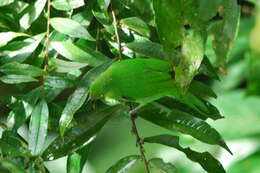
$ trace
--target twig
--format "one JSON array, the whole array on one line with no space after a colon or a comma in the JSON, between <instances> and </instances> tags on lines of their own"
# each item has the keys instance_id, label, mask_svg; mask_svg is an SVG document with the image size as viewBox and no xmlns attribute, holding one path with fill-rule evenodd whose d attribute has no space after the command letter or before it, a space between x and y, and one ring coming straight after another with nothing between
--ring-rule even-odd
<instances>
[{"instance_id":1,"label":"twig","mask_svg":"<svg viewBox=\"0 0 260 173\"><path fill-rule=\"evenodd\" d=\"M144 151L143 141L139 134L136 124L136 122L135 121L138 116L136 112L137 111L131 111L130 113L132 125L132 133L135 135L136 139L136 143L139 148L141 155L143 161L146 169L147 173L150 173L149 164L145 155L145 149ZM130 104L130 108L132 109L132 107Z\"/></svg>"},{"instance_id":2,"label":"twig","mask_svg":"<svg viewBox=\"0 0 260 173\"><path fill-rule=\"evenodd\" d=\"M45 61L44 67L44 71L48 72L46 71L48 71L48 67L49 53L49 48L50 40L49 42L50 32L50 14L51 4L51 0L48 0L47 5L47 25L46 34L46 38L45 53L45 57L44 61Z\"/></svg>"},{"instance_id":3,"label":"twig","mask_svg":"<svg viewBox=\"0 0 260 173\"><path fill-rule=\"evenodd\" d=\"M122 48L120 38L118 31L118 24L119 24L116 18L114 10L113 10L111 6L112 11L111 9L112 12L113 24L115 32L117 44L118 44L119 55L119 59L122 59Z\"/></svg>"}]
</instances>

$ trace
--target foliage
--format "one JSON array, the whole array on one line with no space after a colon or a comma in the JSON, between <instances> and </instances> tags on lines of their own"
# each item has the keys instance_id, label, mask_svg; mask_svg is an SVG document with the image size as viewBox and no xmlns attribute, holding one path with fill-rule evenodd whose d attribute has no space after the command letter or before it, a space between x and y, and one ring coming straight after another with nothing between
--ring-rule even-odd
<instances>
[{"instance_id":1,"label":"foliage","mask_svg":"<svg viewBox=\"0 0 260 173\"><path fill-rule=\"evenodd\" d=\"M220 162L209 152L199 152L179 145L179 137L167 135L148 137L142 140L136 128L135 119L138 117L176 133L181 137L186 134L201 142L222 147L231 153L222 136L214 127L214 123L208 124L207 119L217 120L224 117L208 99L217 97L208 82L218 79L218 69L225 74L225 68L237 35L239 26L241 9L236 0L218 0L214 1L200 0L144 0L140 1L120 0L92 0L86 2L82 0L38 0L34 2L23 0L1 0L0 5L0 101L1 127L3 131L0 143L1 152L0 156L1 172L49 172L44 164L49 161L67 156L67 172L80 173L87 160L91 145L100 130L111 120L123 116L133 123L132 133L137 137L137 144L140 148L140 155L125 156L107 170L108 173L125 172L132 166L140 161L144 161L148 173L150 169L167 173L178 172L178 167L173 163L167 163L160 158L146 159L143 149L143 143L156 143L172 147L183 153L192 161L199 163L208 173L225 173L224 169ZM255 81L258 76L253 76L249 80L248 93L260 93ZM254 70L257 63L252 63L251 69ZM27 133L20 133L22 128ZM259 56L253 53L249 56Z\"/></svg>"}]
</instances>

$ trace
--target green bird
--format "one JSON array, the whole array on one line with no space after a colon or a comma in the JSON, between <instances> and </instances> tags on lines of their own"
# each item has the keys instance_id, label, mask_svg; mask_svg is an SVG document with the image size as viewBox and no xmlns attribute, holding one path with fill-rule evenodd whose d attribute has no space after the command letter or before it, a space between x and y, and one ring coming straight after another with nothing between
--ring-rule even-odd
<instances>
[{"instance_id":1,"label":"green bird","mask_svg":"<svg viewBox=\"0 0 260 173\"><path fill-rule=\"evenodd\" d=\"M168 96L179 100L195 108L203 111L207 109L207 106L201 100L190 93L189 92L184 95L182 95L178 87L174 78L173 66L168 62L163 60L155 59L147 59L138 58L134 59L129 59L115 62L92 83L90 87L90 99L96 99L103 98L116 100L120 101L131 102L135 102L141 104L146 104L156 100L163 97Z\"/></svg>"}]
</instances>

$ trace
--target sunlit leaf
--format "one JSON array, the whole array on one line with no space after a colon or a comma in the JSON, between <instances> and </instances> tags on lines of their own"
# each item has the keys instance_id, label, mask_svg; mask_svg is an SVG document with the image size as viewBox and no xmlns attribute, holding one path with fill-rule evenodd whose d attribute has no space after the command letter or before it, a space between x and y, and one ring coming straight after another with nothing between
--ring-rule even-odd
<instances>
[{"instance_id":1,"label":"sunlit leaf","mask_svg":"<svg viewBox=\"0 0 260 173\"><path fill-rule=\"evenodd\" d=\"M37 82L38 80L30 76L20 75L3 75L5 76L1 76L0 79L3 82L9 84L17 84L22 83L33 82Z\"/></svg>"},{"instance_id":2,"label":"sunlit leaf","mask_svg":"<svg viewBox=\"0 0 260 173\"><path fill-rule=\"evenodd\" d=\"M22 14L23 14L19 21L20 25L22 29L27 30L35 20L39 17L43 10L47 1L48 0L38 0L34 3L32 3L24 10L23 10Z\"/></svg>"},{"instance_id":3,"label":"sunlit leaf","mask_svg":"<svg viewBox=\"0 0 260 173\"><path fill-rule=\"evenodd\" d=\"M10 160L4 159L0 159L0 162L2 166L6 168L13 173L26 173L26 171L21 167L12 161Z\"/></svg>"},{"instance_id":4,"label":"sunlit leaf","mask_svg":"<svg viewBox=\"0 0 260 173\"><path fill-rule=\"evenodd\" d=\"M1 37L0 43L0 47L5 46L7 43L15 38L24 36L28 36L28 35L24 33L12 32L0 32L0 39Z\"/></svg>"},{"instance_id":5,"label":"sunlit leaf","mask_svg":"<svg viewBox=\"0 0 260 173\"><path fill-rule=\"evenodd\" d=\"M14 0L1 0L0 3L0 7L3 6L9 5L10 4L14 2Z\"/></svg>"},{"instance_id":6,"label":"sunlit leaf","mask_svg":"<svg viewBox=\"0 0 260 173\"><path fill-rule=\"evenodd\" d=\"M131 29L144 36L149 37L150 35L150 30L147 24L139 18L137 17L129 17L131 18L126 18L121 20L120 22L127 27Z\"/></svg>"},{"instance_id":7,"label":"sunlit leaf","mask_svg":"<svg viewBox=\"0 0 260 173\"><path fill-rule=\"evenodd\" d=\"M84 48L84 50L72 43L68 42L52 42L51 45L57 52L68 59L72 60L72 61L84 63L90 66L97 66L103 63L108 61L109 59L105 56L100 53L93 50L87 47Z\"/></svg>"},{"instance_id":8,"label":"sunlit leaf","mask_svg":"<svg viewBox=\"0 0 260 173\"><path fill-rule=\"evenodd\" d=\"M84 0L53 0L52 2L52 6L57 9L59 10L68 11L78 8L85 5Z\"/></svg>"},{"instance_id":9,"label":"sunlit leaf","mask_svg":"<svg viewBox=\"0 0 260 173\"><path fill-rule=\"evenodd\" d=\"M67 18L63 18L57 17L56 18L52 18L50 21L51 24L54 29L64 34L66 34L70 36L70 37L81 38L93 41L95 40L83 26L79 23L73 20Z\"/></svg>"}]
</instances>

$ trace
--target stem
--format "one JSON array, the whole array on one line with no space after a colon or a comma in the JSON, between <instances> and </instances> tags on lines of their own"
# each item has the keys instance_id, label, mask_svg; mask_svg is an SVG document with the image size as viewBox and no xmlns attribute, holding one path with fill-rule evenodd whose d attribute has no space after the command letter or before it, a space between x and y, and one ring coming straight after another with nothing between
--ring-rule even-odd
<instances>
[{"instance_id":1,"label":"stem","mask_svg":"<svg viewBox=\"0 0 260 173\"><path fill-rule=\"evenodd\" d=\"M119 34L118 33L118 24L119 24L116 18L114 10L112 8L111 12L112 11L113 24L115 32L117 44L118 44L119 55L119 59L122 59L122 48Z\"/></svg>"},{"instance_id":2,"label":"stem","mask_svg":"<svg viewBox=\"0 0 260 173\"><path fill-rule=\"evenodd\" d=\"M132 133L135 135L136 139L136 143L139 148L142 160L143 160L147 173L150 173L149 164L145 155L145 150L143 145L143 141L139 134L136 124L136 122L135 121L138 116L136 112L137 111L134 111L130 112L130 113L132 125ZM131 109L131 106L130 107Z\"/></svg>"},{"instance_id":3,"label":"stem","mask_svg":"<svg viewBox=\"0 0 260 173\"><path fill-rule=\"evenodd\" d=\"M50 14L51 4L51 0L48 0L47 5L47 23L46 34L46 38L45 53L45 57L44 62L45 60L44 71L48 72L46 71L48 71L48 67L49 53L49 48L50 40L49 42L50 32Z\"/></svg>"}]
</instances>

